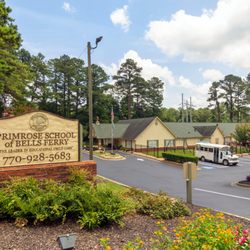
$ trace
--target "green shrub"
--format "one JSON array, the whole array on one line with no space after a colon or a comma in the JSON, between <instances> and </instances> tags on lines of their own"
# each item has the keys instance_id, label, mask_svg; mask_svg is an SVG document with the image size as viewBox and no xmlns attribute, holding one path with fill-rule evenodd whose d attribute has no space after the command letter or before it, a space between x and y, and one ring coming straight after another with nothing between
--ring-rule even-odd
<instances>
[{"instance_id":1,"label":"green shrub","mask_svg":"<svg viewBox=\"0 0 250 250\"><path fill-rule=\"evenodd\" d=\"M193 162L197 164L198 162L198 157L193 156L177 155L179 154L169 153L162 153L162 157L167 160L172 161L174 161L180 163L189 162Z\"/></svg>"},{"instance_id":2,"label":"green shrub","mask_svg":"<svg viewBox=\"0 0 250 250\"><path fill-rule=\"evenodd\" d=\"M133 198L136 203L136 211L139 213L149 215L155 218L160 219L168 219L173 218L178 216L182 216L190 214L190 210L185 205L185 204L178 200L174 200L170 198L164 193L162 192L157 195L153 195L136 189L132 189L129 191L129 195Z\"/></svg>"},{"instance_id":3,"label":"green shrub","mask_svg":"<svg viewBox=\"0 0 250 250\"><path fill-rule=\"evenodd\" d=\"M25 221L33 223L60 220L63 222L69 217L79 221L81 227L85 227L90 229L113 222L119 223L127 209L124 200L117 194L115 194L109 190L98 190L92 185L80 174L75 172L71 178L70 182L61 184L51 180L40 182L32 178L22 179L15 179L6 184L6 186L0 189L0 218L11 218L17 221Z\"/></svg>"},{"instance_id":4,"label":"green shrub","mask_svg":"<svg viewBox=\"0 0 250 250\"><path fill-rule=\"evenodd\" d=\"M92 186L93 184L93 182L89 181L93 179L92 178L89 172L89 171L82 169L75 168L71 168L70 173L68 180L68 184L69 183L73 185L84 185L88 187Z\"/></svg>"},{"instance_id":5,"label":"green shrub","mask_svg":"<svg viewBox=\"0 0 250 250\"><path fill-rule=\"evenodd\" d=\"M114 222L120 224L122 218L127 210L123 200L112 192L107 190L105 191L98 191L96 194L97 199L91 201L91 211L89 212L82 211L84 212L80 215L78 222L82 228L86 228L91 229L104 225Z\"/></svg>"},{"instance_id":6,"label":"green shrub","mask_svg":"<svg viewBox=\"0 0 250 250\"><path fill-rule=\"evenodd\" d=\"M1 193L0 214L14 219L21 218L26 219L31 222L35 223L40 222L47 220L55 220L63 218L65 213L66 209L62 204L63 202L64 186L57 183L53 181L45 181L41 184L36 180L32 178L25 179L17 179L13 180L7 184L5 188L2 188Z\"/></svg>"}]
</instances>

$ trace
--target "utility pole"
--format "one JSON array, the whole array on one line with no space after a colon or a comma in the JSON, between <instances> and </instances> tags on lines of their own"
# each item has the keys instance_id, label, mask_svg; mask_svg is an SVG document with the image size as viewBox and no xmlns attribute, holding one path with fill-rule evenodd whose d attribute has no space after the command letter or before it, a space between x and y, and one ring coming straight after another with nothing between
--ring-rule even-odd
<instances>
[{"instance_id":1,"label":"utility pole","mask_svg":"<svg viewBox=\"0 0 250 250\"><path fill-rule=\"evenodd\" d=\"M189 118L188 111L189 109L188 104L188 100L186 100L186 122L189 122Z\"/></svg>"},{"instance_id":2,"label":"utility pole","mask_svg":"<svg viewBox=\"0 0 250 250\"><path fill-rule=\"evenodd\" d=\"M192 124L192 99L190 95L190 121Z\"/></svg>"},{"instance_id":3,"label":"utility pole","mask_svg":"<svg viewBox=\"0 0 250 250\"><path fill-rule=\"evenodd\" d=\"M91 47L91 43L89 42L87 43L88 65L88 102L89 120L89 160L93 160L93 98L92 100L93 95L92 88L93 88L92 83L92 77L91 58L91 50L96 49L98 45L98 44L102 39L102 37L98 37L97 39L96 37L96 45L95 47Z\"/></svg>"},{"instance_id":4,"label":"utility pole","mask_svg":"<svg viewBox=\"0 0 250 250\"><path fill-rule=\"evenodd\" d=\"M181 108L182 116L182 124L184 121L184 97L182 92L182 110Z\"/></svg>"}]
</instances>

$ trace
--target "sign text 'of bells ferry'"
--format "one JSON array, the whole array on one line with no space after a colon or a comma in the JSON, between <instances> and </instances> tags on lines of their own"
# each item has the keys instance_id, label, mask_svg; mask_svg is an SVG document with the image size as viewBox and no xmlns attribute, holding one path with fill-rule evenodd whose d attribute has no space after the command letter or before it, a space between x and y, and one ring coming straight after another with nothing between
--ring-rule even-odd
<instances>
[{"instance_id":1,"label":"sign text 'of bells ferry'","mask_svg":"<svg viewBox=\"0 0 250 250\"><path fill-rule=\"evenodd\" d=\"M69 162L80 161L80 126L78 120L71 120L62 118L46 112L32 112L23 115L4 119L0 119L0 167L4 167L50 163Z\"/></svg>"}]
</instances>

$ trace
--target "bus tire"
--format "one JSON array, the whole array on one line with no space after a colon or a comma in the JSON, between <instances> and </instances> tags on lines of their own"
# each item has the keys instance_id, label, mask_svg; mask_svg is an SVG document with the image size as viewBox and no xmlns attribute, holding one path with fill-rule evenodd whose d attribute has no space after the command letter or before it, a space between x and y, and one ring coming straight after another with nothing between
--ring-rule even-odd
<instances>
[{"instance_id":1,"label":"bus tire","mask_svg":"<svg viewBox=\"0 0 250 250\"><path fill-rule=\"evenodd\" d=\"M203 162L205 162L205 157L203 155L201 158L202 163Z\"/></svg>"},{"instance_id":2,"label":"bus tire","mask_svg":"<svg viewBox=\"0 0 250 250\"><path fill-rule=\"evenodd\" d=\"M223 164L224 166L228 166L229 164L228 160L223 160Z\"/></svg>"}]
</instances>

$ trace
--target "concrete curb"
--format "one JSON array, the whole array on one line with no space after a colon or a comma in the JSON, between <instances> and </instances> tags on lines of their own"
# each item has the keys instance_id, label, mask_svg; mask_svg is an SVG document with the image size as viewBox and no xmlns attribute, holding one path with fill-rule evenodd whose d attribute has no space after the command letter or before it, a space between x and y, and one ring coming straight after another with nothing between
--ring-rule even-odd
<instances>
[{"instance_id":1,"label":"concrete curb","mask_svg":"<svg viewBox=\"0 0 250 250\"><path fill-rule=\"evenodd\" d=\"M239 154L236 154L237 156L242 157L250 156L250 153L243 153Z\"/></svg>"},{"instance_id":2,"label":"concrete curb","mask_svg":"<svg viewBox=\"0 0 250 250\"><path fill-rule=\"evenodd\" d=\"M232 184L231 182L231 186L236 187L243 189L250 189L250 186L248 185L241 184L237 182L233 182Z\"/></svg>"},{"instance_id":3,"label":"concrete curb","mask_svg":"<svg viewBox=\"0 0 250 250\"><path fill-rule=\"evenodd\" d=\"M93 156L95 157L102 160L107 160L111 161L109 160L114 161L119 161L127 159L125 157L117 158L105 158L95 155Z\"/></svg>"}]
</instances>

